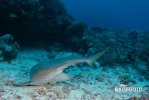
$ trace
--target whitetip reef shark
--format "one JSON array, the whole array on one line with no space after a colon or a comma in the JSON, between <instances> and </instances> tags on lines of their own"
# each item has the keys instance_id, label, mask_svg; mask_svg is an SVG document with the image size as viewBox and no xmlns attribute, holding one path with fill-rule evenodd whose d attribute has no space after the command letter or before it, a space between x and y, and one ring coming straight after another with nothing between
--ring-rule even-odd
<instances>
[{"instance_id":1,"label":"whitetip reef shark","mask_svg":"<svg viewBox=\"0 0 149 100\"><path fill-rule=\"evenodd\" d=\"M86 63L90 65L91 66L93 66L93 63L102 56L104 55L107 50L105 50L103 51L98 53L92 56L86 57L68 57L53 59L49 61L45 62L40 62L31 68L30 75L30 81L26 83L19 84L15 84L15 86L20 86L35 85L35 86L38 85L45 85L49 83L51 84L55 84L57 82L69 80L73 77L63 72L64 70L65 69L71 66L73 66L77 64L84 63Z\"/></svg>"}]
</instances>

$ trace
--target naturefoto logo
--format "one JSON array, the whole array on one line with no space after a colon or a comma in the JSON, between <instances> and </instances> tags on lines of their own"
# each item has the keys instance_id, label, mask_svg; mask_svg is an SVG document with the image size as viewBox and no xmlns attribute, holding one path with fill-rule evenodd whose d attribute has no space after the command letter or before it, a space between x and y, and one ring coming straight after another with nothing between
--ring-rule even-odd
<instances>
[{"instance_id":1,"label":"naturefoto logo","mask_svg":"<svg viewBox=\"0 0 149 100\"><path fill-rule=\"evenodd\" d=\"M142 92L143 91L142 87L138 87L136 86L132 87L131 85L131 87L127 85L121 84L113 89L115 90L113 91L118 92Z\"/></svg>"}]
</instances>

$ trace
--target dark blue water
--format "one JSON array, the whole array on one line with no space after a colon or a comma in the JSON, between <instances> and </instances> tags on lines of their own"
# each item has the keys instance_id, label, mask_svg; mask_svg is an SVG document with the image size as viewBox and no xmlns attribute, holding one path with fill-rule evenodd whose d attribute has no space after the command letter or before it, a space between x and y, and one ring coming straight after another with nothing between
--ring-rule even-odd
<instances>
[{"instance_id":1,"label":"dark blue water","mask_svg":"<svg viewBox=\"0 0 149 100\"><path fill-rule=\"evenodd\" d=\"M91 26L97 26L95 25L102 26L117 29L121 29L128 30L132 29L145 30L149 30L149 0L61 0L63 1L68 12L77 19L86 23Z\"/></svg>"}]
</instances>

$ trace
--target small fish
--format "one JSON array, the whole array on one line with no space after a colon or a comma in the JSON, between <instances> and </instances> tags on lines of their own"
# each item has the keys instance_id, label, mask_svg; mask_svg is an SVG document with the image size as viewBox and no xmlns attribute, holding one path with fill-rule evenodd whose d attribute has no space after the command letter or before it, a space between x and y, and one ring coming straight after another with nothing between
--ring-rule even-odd
<instances>
[{"instance_id":1,"label":"small fish","mask_svg":"<svg viewBox=\"0 0 149 100\"><path fill-rule=\"evenodd\" d=\"M41 62L37 64L31 68L30 77L30 82L21 84L19 85L18 83L18 86L33 85L44 85L48 83L53 84L55 84L57 82L69 80L73 77L63 72L64 70L65 69L69 67L80 63L85 63L83 62L90 64L88 65L93 66L93 63L98 59L105 54L106 50L103 51L98 53L93 56L89 57L67 57L54 59L46 62Z\"/></svg>"}]
</instances>

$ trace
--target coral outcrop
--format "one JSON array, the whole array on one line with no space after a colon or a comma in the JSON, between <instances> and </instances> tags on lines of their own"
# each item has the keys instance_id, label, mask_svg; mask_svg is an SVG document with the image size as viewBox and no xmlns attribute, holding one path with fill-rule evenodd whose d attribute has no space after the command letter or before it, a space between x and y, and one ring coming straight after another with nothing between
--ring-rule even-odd
<instances>
[{"instance_id":1,"label":"coral outcrop","mask_svg":"<svg viewBox=\"0 0 149 100\"><path fill-rule=\"evenodd\" d=\"M74 37L81 38L86 28L84 24L80 22L76 22L74 18L70 15L68 14L60 0L0 0L0 32L4 34L7 33L13 33L13 35L20 44L27 45L33 44L32 46L38 45L39 42L42 42L42 45L48 42L52 43L59 42L64 44L70 46L70 44L76 44L70 40Z\"/></svg>"},{"instance_id":2,"label":"coral outcrop","mask_svg":"<svg viewBox=\"0 0 149 100\"><path fill-rule=\"evenodd\" d=\"M17 42L16 43L12 35L11 34L7 34L5 35L0 37L0 59L1 57L0 61L7 60L8 61L15 58L17 55L19 46Z\"/></svg>"},{"instance_id":3,"label":"coral outcrop","mask_svg":"<svg viewBox=\"0 0 149 100\"><path fill-rule=\"evenodd\" d=\"M149 37L148 32L131 31L125 32L127 31L118 31L106 30L102 32L95 32L97 33L92 32L92 33L86 35L85 37L88 42L88 46L89 46L88 52L91 53L98 52L100 49L105 48L109 48L109 50L106 54L101 61L101 64L112 65L118 64L123 65L132 63L132 64L136 65L136 62L140 61L140 60L145 62L148 66L149 60L148 62L149 56L148 52L149 48Z\"/></svg>"}]
</instances>

